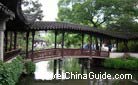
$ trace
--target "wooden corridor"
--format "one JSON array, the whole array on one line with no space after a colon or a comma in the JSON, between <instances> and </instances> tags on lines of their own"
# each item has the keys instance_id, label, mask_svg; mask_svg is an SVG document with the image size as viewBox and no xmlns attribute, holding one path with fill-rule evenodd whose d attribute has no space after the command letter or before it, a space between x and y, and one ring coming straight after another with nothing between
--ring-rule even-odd
<instances>
[{"instance_id":1,"label":"wooden corridor","mask_svg":"<svg viewBox=\"0 0 138 85\"><path fill-rule=\"evenodd\" d=\"M35 51L32 53L30 52L28 57L29 59L33 59L34 61L37 60L35 61L40 60L48 60L52 59L67 58L91 58L89 57L94 58L108 58L109 54L110 53L106 51L102 51L92 50L90 53L90 50L75 49L63 48L65 49L59 48L55 49L47 49L43 50Z\"/></svg>"}]
</instances>

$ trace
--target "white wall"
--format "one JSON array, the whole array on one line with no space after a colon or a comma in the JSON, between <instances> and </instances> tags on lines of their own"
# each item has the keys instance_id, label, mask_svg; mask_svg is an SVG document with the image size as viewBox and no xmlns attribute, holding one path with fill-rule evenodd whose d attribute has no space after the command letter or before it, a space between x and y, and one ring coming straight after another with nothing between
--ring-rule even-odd
<instances>
[{"instance_id":1,"label":"white wall","mask_svg":"<svg viewBox=\"0 0 138 85\"><path fill-rule=\"evenodd\" d=\"M138 58L138 53L130 53L129 52L130 56Z\"/></svg>"},{"instance_id":2,"label":"white wall","mask_svg":"<svg viewBox=\"0 0 138 85\"><path fill-rule=\"evenodd\" d=\"M119 58L123 56L124 54L125 53L120 53L110 52L109 57L112 58Z\"/></svg>"},{"instance_id":3,"label":"white wall","mask_svg":"<svg viewBox=\"0 0 138 85\"><path fill-rule=\"evenodd\" d=\"M125 54L123 53L111 52L110 51L109 57L112 58L119 58L123 56ZM130 56L138 58L138 53L128 53Z\"/></svg>"}]
</instances>

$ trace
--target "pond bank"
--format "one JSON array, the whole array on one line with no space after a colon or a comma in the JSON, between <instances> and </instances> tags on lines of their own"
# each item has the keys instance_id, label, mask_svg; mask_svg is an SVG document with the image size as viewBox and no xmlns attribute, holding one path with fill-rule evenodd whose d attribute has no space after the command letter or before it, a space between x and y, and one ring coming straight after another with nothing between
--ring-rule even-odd
<instances>
[{"instance_id":1,"label":"pond bank","mask_svg":"<svg viewBox=\"0 0 138 85\"><path fill-rule=\"evenodd\" d=\"M116 74L132 74L133 78L134 79L96 79L88 80L90 79L82 80L77 79L75 80L49 80L43 79L44 75L45 77L54 76L49 74L49 75L46 73L52 73L54 72L47 67L49 63L47 62L49 61L43 61L42 65L39 61L39 66L37 63L36 66L37 64L36 70L38 74L36 75L39 75L39 79L37 78L36 77L35 73L33 77L32 75L30 76L26 76L21 79L20 80L18 84L16 85L62 85L60 84L65 85L90 85L87 83L95 84L102 83L100 84L116 85L116 84L121 85L123 83L127 83L129 85L137 85L138 83L138 72L136 71L123 70L117 69L108 69L99 67L91 68L91 72L94 72L95 74L107 72L107 73L112 75L113 77ZM44 73L43 70L40 69L43 69L41 68L46 69L48 70L44 70ZM75 70L73 66L72 65L73 71ZM83 73L87 73L86 71ZM42 80L41 78L42 75Z\"/></svg>"}]
</instances>

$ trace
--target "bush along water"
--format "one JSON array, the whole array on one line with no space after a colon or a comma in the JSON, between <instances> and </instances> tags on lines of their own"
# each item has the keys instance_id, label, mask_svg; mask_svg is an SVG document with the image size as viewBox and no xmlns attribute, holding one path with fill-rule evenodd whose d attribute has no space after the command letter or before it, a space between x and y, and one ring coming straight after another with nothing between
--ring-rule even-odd
<instances>
[{"instance_id":1,"label":"bush along water","mask_svg":"<svg viewBox=\"0 0 138 85\"><path fill-rule=\"evenodd\" d=\"M9 63L5 63L1 61L0 62L0 85L15 85L17 83L19 78L23 71L23 60L19 57L17 57L17 58L13 60L13 61Z\"/></svg>"},{"instance_id":2,"label":"bush along water","mask_svg":"<svg viewBox=\"0 0 138 85\"><path fill-rule=\"evenodd\" d=\"M134 70L138 70L138 59L137 58L129 57L125 59L119 58L113 58L107 59L105 60L103 66L104 64L104 67L110 68L121 69Z\"/></svg>"},{"instance_id":3,"label":"bush along water","mask_svg":"<svg viewBox=\"0 0 138 85\"><path fill-rule=\"evenodd\" d=\"M25 68L25 74L29 75L34 73L35 71L35 63L34 63L31 61L26 61L24 66Z\"/></svg>"},{"instance_id":4,"label":"bush along water","mask_svg":"<svg viewBox=\"0 0 138 85\"><path fill-rule=\"evenodd\" d=\"M7 63L0 61L0 85L14 85L18 82L19 78L24 71L27 71L24 73L28 74L26 75L33 74L35 70L35 65L32 61L28 61L24 62L22 58L18 56L16 59L12 60L12 62L8 63Z\"/></svg>"}]
</instances>

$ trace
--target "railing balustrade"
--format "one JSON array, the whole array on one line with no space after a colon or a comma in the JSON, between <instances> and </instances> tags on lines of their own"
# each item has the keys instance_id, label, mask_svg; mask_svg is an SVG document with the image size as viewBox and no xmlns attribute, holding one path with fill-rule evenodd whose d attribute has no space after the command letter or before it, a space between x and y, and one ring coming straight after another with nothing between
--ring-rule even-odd
<instances>
[{"instance_id":1,"label":"railing balustrade","mask_svg":"<svg viewBox=\"0 0 138 85\"><path fill-rule=\"evenodd\" d=\"M21 49L15 49L4 53L4 61L7 61L17 56L17 54L18 56L21 51Z\"/></svg>"},{"instance_id":2,"label":"railing balustrade","mask_svg":"<svg viewBox=\"0 0 138 85\"><path fill-rule=\"evenodd\" d=\"M105 51L92 50L91 54L90 55L90 50L83 50L83 51L80 49L72 49L64 48L63 52L63 56L64 58L71 57L73 58L81 56L79 57L100 57L98 58L102 57L100 58L107 57L109 56L109 52ZM29 53L29 58L33 57L34 61L36 59L42 59L55 58L60 57L61 59L62 55L61 57L62 49L60 48L56 48L58 49L48 49L36 51L35 50L32 56L32 53Z\"/></svg>"}]
</instances>

